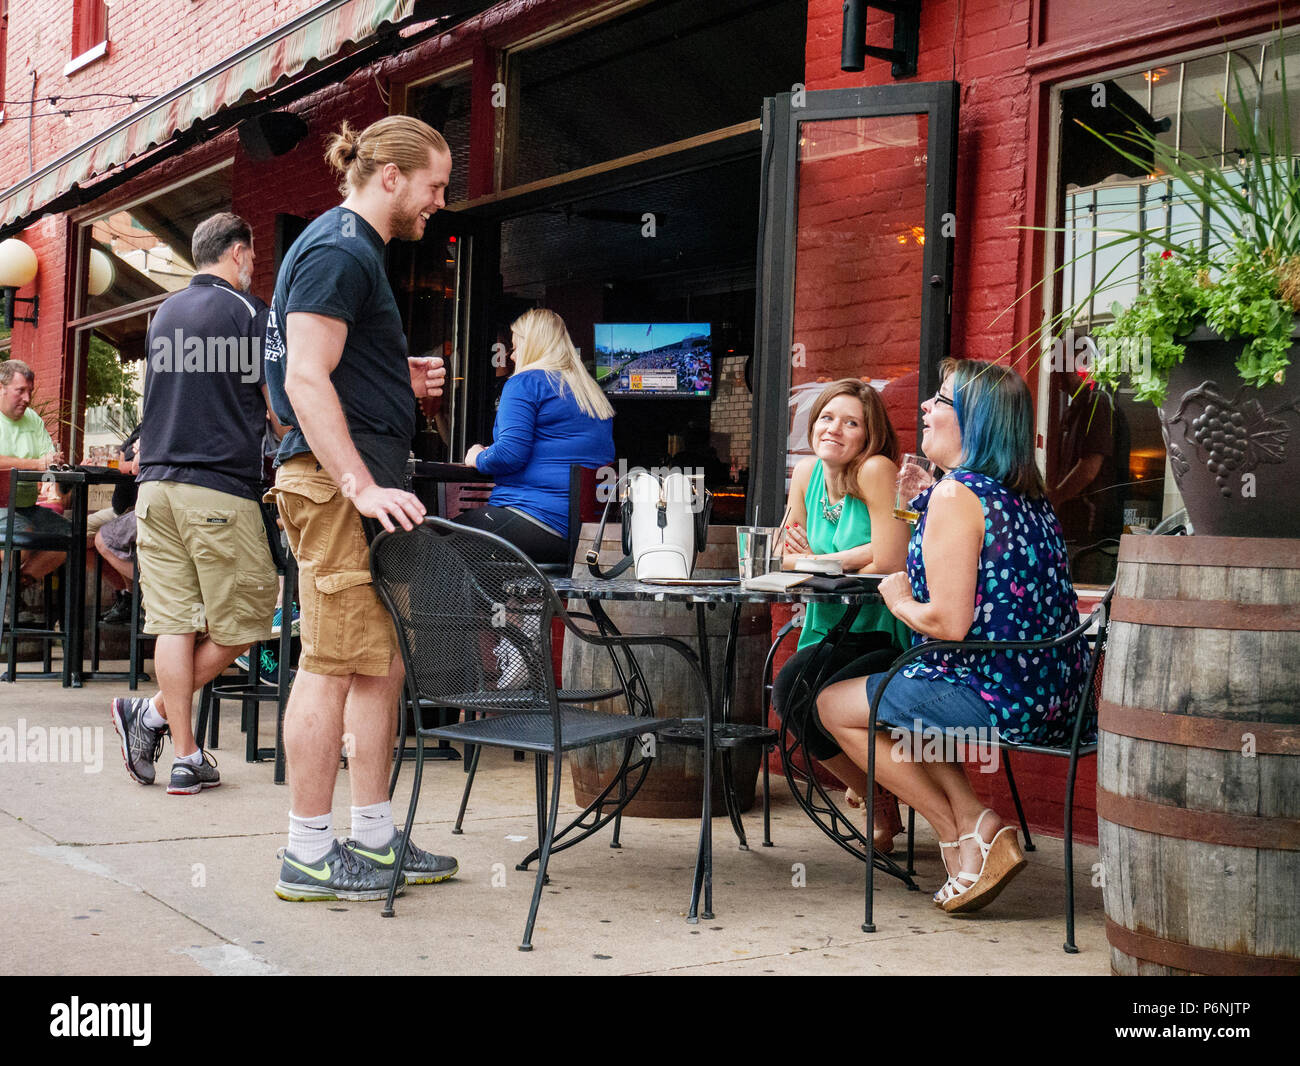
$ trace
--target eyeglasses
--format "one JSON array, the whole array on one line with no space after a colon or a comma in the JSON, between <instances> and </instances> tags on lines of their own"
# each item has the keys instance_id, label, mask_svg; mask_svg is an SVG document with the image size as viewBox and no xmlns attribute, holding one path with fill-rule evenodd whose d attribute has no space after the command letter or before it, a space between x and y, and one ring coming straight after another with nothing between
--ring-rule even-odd
<instances>
[{"instance_id":1,"label":"eyeglasses","mask_svg":"<svg viewBox=\"0 0 1300 1066\"><path fill-rule=\"evenodd\" d=\"M941 392L937 392L931 399L932 404L944 404L955 409L955 403L951 398L943 396Z\"/></svg>"}]
</instances>

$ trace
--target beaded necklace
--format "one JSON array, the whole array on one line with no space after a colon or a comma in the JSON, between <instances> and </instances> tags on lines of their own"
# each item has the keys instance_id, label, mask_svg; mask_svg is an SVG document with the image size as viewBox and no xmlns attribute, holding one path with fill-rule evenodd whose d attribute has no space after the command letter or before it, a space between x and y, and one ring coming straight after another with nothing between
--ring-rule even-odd
<instances>
[{"instance_id":1,"label":"beaded necklace","mask_svg":"<svg viewBox=\"0 0 1300 1066\"><path fill-rule=\"evenodd\" d=\"M826 520L832 524L837 524L841 516L844 502L843 498L832 507L829 504L828 494L823 492L821 503L821 508L823 516Z\"/></svg>"}]
</instances>

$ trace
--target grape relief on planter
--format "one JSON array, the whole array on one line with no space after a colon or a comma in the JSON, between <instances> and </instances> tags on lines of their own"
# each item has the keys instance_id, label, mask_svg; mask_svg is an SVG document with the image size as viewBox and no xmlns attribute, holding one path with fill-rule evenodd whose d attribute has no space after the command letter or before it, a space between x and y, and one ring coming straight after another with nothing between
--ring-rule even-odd
<instances>
[{"instance_id":1,"label":"grape relief on planter","mask_svg":"<svg viewBox=\"0 0 1300 1066\"><path fill-rule=\"evenodd\" d=\"M1190 460L1172 439L1172 427L1181 423L1184 428L1184 443L1191 443L1205 459L1207 469L1214 475L1221 494L1226 498L1234 495L1229 476L1238 473L1246 473L1265 463L1283 463L1290 431L1286 423L1272 416L1288 411L1300 412L1300 401L1293 401L1267 413L1257 399L1241 399L1249 387L1243 386L1233 398L1226 397L1216 382L1206 381L1184 394L1175 415L1167 419L1161 416L1169 457L1177 479L1181 481L1190 467ZM1199 406L1200 414L1190 417Z\"/></svg>"}]
</instances>

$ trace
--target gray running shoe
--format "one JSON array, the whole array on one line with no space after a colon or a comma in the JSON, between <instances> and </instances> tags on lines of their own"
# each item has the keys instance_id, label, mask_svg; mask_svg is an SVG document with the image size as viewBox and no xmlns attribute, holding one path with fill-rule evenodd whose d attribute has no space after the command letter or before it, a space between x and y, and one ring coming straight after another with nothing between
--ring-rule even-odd
<instances>
[{"instance_id":1,"label":"gray running shoe","mask_svg":"<svg viewBox=\"0 0 1300 1066\"><path fill-rule=\"evenodd\" d=\"M274 891L279 898L290 901L326 901L330 900L373 901L386 899L392 875L390 870L384 871L334 840L330 851L315 864L306 864L293 859L284 848L277 853L282 860L280 876ZM397 895L403 894L405 880L399 876Z\"/></svg>"},{"instance_id":2,"label":"gray running shoe","mask_svg":"<svg viewBox=\"0 0 1300 1066\"><path fill-rule=\"evenodd\" d=\"M409 841L401 870L407 884L433 884L449 879L458 872L458 861L452 857L435 855L418 848L413 841ZM400 845L401 831L396 829L392 838L383 848L365 848L353 839L345 840L344 846L379 869L391 871Z\"/></svg>"},{"instance_id":3,"label":"gray running shoe","mask_svg":"<svg viewBox=\"0 0 1300 1066\"><path fill-rule=\"evenodd\" d=\"M164 736L168 735L168 729L155 730L147 726L142 719L149 706L149 700L144 698L119 698L112 701L112 715L115 729L121 740L121 750L126 768L132 779L143 785L151 785L155 779L155 763L160 755Z\"/></svg>"},{"instance_id":4,"label":"gray running shoe","mask_svg":"<svg viewBox=\"0 0 1300 1066\"><path fill-rule=\"evenodd\" d=\"M179 761L174 762L167 791L171 795L196 795L202 790L220 786L220 778L215 760L208 751L202 751L203 760L197 765Z\"/></svg>"}]
</instances>

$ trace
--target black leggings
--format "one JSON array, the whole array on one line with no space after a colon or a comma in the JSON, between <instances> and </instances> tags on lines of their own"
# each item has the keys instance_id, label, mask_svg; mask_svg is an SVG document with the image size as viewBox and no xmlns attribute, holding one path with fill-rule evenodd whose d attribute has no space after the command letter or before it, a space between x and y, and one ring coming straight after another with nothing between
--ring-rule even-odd
<instances>
[{"instance_id":1,"label":"black leggings","mask_svg":"<svg viewBox=\"0 0 1300 1066\"><path fill-rule=\"evenodd\" d=\"M809 756L821 762L842 753L840 747L821 724L816 712L815 701L808 699L807 687L815 682L818 674L825 666L826 678L821 688L843 681L886 671L900 652L889 634L877 631L848 635L833 652L822 644L811 644L797 651L780 671L773 688L773 707L784 721L789 707L792 711L791 725L796 731L802 726L804 733L804 748ZM811 660L815 660L809 668L799 693L792 695L791 690L800 671ZM812 708L810 729L805 719L810 704ZM866 708L865 685L862 705Z\"/></svg>"},{"instance_id":2,"label":"black leggings","mask_svg":"<svg viewBox=\"0 0 1300 1066\"><path fill-rule=\"evenodd\" d=\"M488 505L484 507L463 512L453 520L458 523L499 536L516 546L535 563L567 563L569 559L569 546L566 539L549 532L534 522L509 509Z\"/></svg>"}]
</instances>

